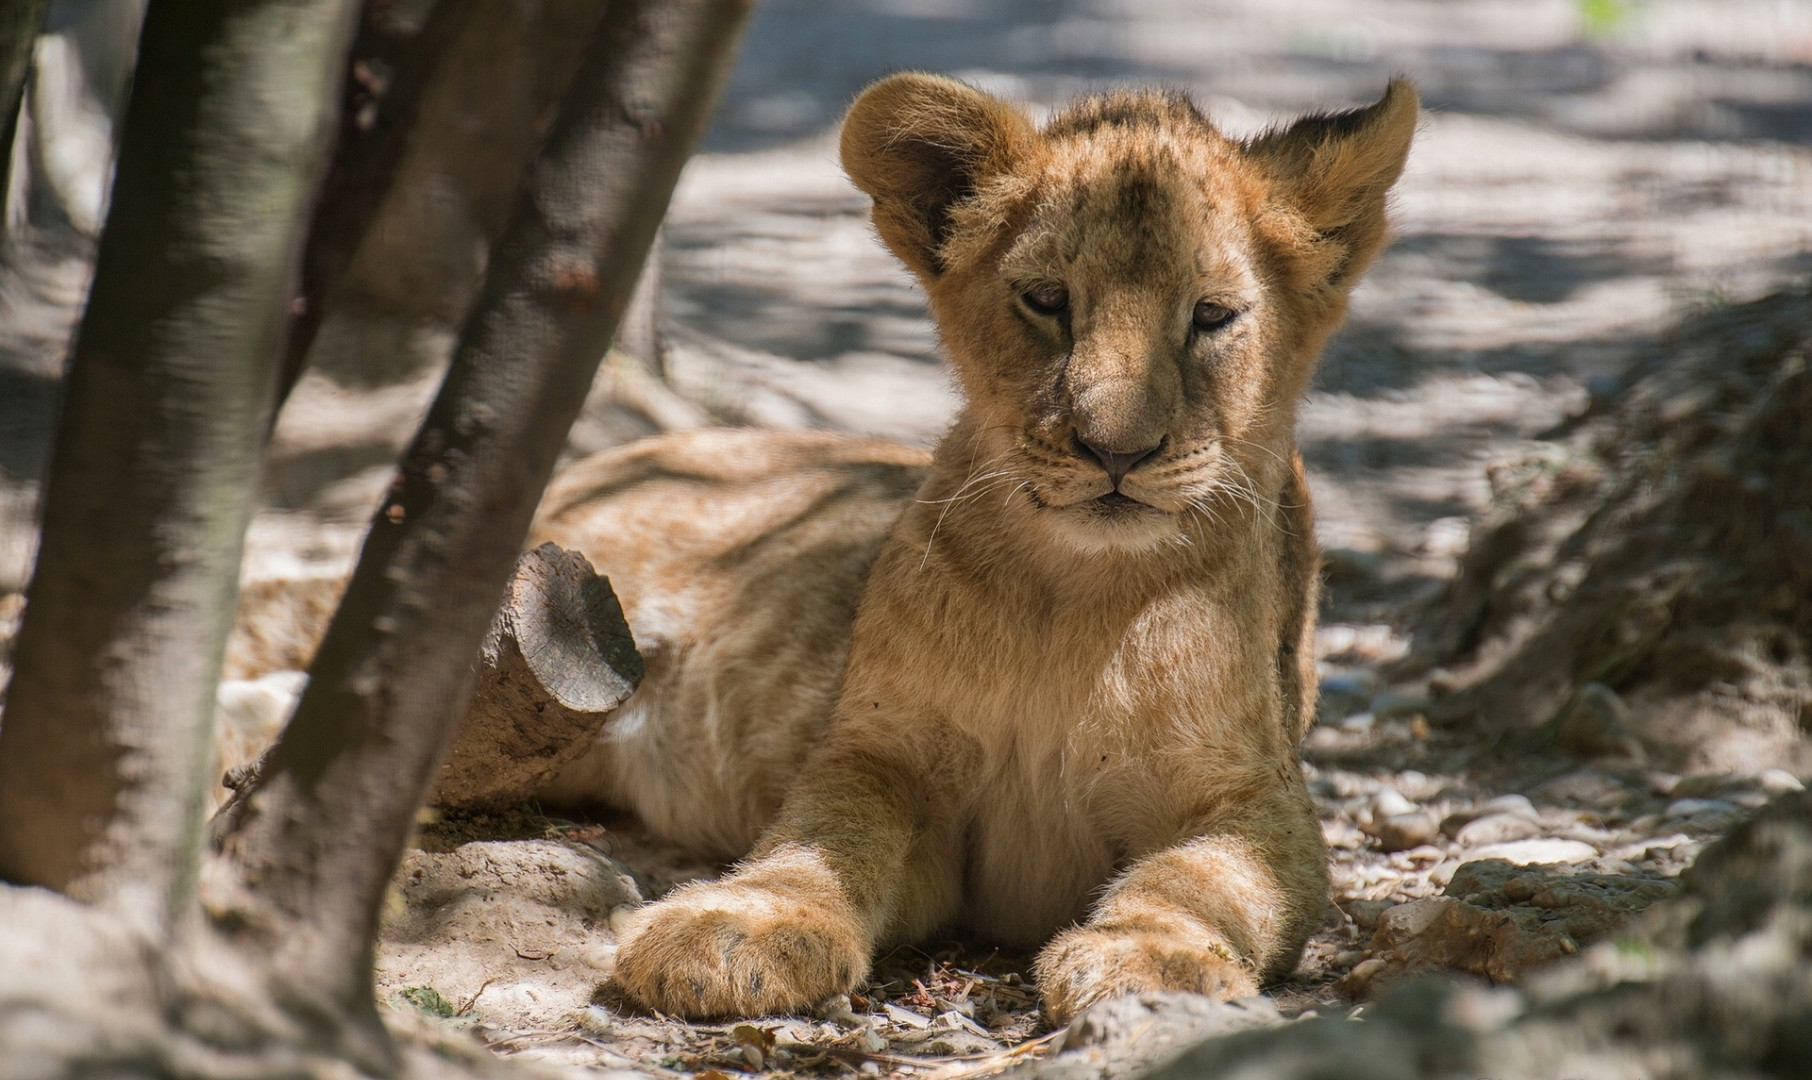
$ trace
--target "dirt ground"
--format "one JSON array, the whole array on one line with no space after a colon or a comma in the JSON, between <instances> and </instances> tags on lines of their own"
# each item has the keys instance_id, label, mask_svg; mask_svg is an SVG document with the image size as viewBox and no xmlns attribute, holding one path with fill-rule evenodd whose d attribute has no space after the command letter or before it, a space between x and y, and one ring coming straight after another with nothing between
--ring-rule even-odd
<instances>
[{"instance_id":1,"label":"dirt ground","mask_svg":"<svg viewBox=\"0 0 1812 1080\"><path fill-rule=\"evenodd\" d=\"M762 1071L950 1077L992 1074L1059 1054L1082 1075L1122 1075L1189 1032L1360 1009L1376 988L1409 971L1456 967L1499 980L1614 935L1623 917L1668 894L1701 848L1774 793L1799 786L1811 764L1798 729L1767 740L1714 724L1691 751L1635 753L1530 735L1559 720L1512 694L1464 711L1466 672L1435 654L1458 596L1453 581L1505 498L1505 475L1570 443L1586 420L1617 415L1639 378L1690 352L1710 372L1727 356L1787 356L1812 304L1743 307L1812 273L1812 7L1759 0L1185 2L1181 0L853 0L836 6L777 0L762 7L707 151L689 165L669 219L662 258L667 379L680 401L652 410L603 376L571 441L574 456L694 420L856 431L933 442L954 407L920 295L870 234L864 201L835 168L834 119L865 81L900 67L947 71L1044 109L1094 87L1155 81L1187 89L1232 131L1251 131L1294 110L1370 99L1396 71L1416 79L1428 110L1395 204L1396 243L1361 287L1300 416L1329 582L1317 643L1325 704L1304 756L1333 858L1334 902L1297 975L1235 1018L1166 1001L1052 1034L1040 1025L1025 960L972 942L933 943L885 957L870 988L815 1015L691 1026L628 1010L596 992L610 966L612 913L714 869L661 846L630 821L567 822L524 811L504 819L430 821L401 875L380 964L380 986L397 1026L559 1066L730 1074ZM348 566L396 451L433 390L433 378L354 390L311 375L284 412L247 553L247 579L335 573ZM87 273L83 244L27 235L12 253L0 297L0 621L14 616L31 560L31 510L48 451L59 362ZM1645 693L1642 673L1567 706L1620 716ZM268 719L280 716L295 680L231 691Z\"/></svg>"}]
</instances>

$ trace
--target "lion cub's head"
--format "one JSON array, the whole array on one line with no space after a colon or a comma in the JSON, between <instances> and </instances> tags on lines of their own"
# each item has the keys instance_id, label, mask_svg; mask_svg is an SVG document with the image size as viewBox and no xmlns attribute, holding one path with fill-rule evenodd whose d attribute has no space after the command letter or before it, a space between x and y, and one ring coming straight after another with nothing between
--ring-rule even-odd
<instances>
[{"instance_id":1,"label":"lion cub's head","mask_svg":"<svg viewBox=\"0 0 1812 1080\"><path fill-rule=\"evenodd\" d=\"M1276 497L1291 448L1295 407L1324 341L1344 312L1347 293L1383 245L1385 195L1402 170L1418 114L1415 92L1400 79L1372 107L1309 118L1244 143L1223 135L1181 95L1127 92L1084 100L1038 128L1020 111L961 82L908 73L875 83L850 108L841 139L842 162L855 183L874 199L874 221L882 238L923 283L968 404L966 429L987 469L1015 479L1013 494L1073 545L1090 550L1144 548Z\"/></svg>"}]
</instances>

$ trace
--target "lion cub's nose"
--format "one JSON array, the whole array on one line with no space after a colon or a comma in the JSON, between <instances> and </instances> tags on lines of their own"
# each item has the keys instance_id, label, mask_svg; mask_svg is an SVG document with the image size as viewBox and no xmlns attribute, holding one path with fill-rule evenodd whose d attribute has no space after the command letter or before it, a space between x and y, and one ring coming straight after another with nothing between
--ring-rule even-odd
<instances>
[{"instance_id":1,"label":"lion cub's nose","mask_svg":"<svg viewBox=\"0 0 1812 1080\"><path fill-rule=\"evenodd\" d=\"M1076 435L1075 444L1082 455L1093 459L1105 470L1116 489L1127 474L1140 463L1157 452L1162 447L1162 440L1146 448L1128 451L1116 451L1093 445Z\"/></svg>"}]
</instances>

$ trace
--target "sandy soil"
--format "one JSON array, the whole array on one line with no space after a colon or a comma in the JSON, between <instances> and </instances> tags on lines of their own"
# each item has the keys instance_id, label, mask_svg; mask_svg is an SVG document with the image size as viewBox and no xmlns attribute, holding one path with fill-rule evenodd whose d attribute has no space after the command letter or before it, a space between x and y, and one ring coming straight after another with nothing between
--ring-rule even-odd
<instances>
[{"instance_id":1,"label":"sandy soil","mask_svg":"<svg viewBox=\"0 0 1812 1080\"><path fill-rule=\"evenodd\" d=\"M1096 86L1157 81L1189 90L1232 130L1249 131L1296 110L1368 100L1394 71L1416 79L1429 109L1396 201L1397 242L1356 294L1351 321L1331 347L1300 424L1330 577L1318 646L1328 704L1305 753L1334 858L1335 904L1299 975L1273 995L1285 1013L1347 1009L1367 991L1366 944L1390 907L1440 894L1463 862L1490 857L1551 867L1539 873L1665 883L1746 810L1796 780L1758 760L1742 780L1594 769L1557 756L1495 761L1489 743L1424 721L1421 685L1389 686L1388 665L1408 652L1417 609L1449 580L1489 494L1486 465L1519 454L1569 416L1616 394L1629 364L1664 355L1684 315L1749 299L1812 271L1812 7L1755 0L1651 0L1637 4L1400 0L1211 3L1176 0L856 0L836 5L777 0L762 7L708 148L688 167L668 222L663 257L668 381L685 401L723 422L844 429L930 443L954 407L919 293L870 235L864 201L835 168L833 124L845 101L873 76L912 66L954 73L1043 109ZM1024 985L1024 961L971 944L936 944L887 958L869 992L817 1015L702 1028L630 1013L592 994L609 965L610 912L711 869L662 848L630 822L561 822L530 816L503 823L440 823L407 868L380 974L397 1023L460 1038L475 1033L500 1052L572 1065L726 1071L772 1068L974 1076L1052 1052ZM432 379L355 392L311 376L284 413L248 548L247 577L334 572L348 565L395 451L433 390ZM35 487L47 460L60 358L87 273L81 245L54 237L24 237L0 283L0 619L28 574ZM656 429L602 381L571 441L576 455ZM424 899L455 858L511 861L502 880L569 882L539 891L499 887L474 900ZM458 845L499 835L536 840L508 857ZM1115 1071L1139 1055L1122 1047L1092 1071ZM1386 821L1421 820L1422 834L1390 837Z\"/></svg>"}]
</instances>

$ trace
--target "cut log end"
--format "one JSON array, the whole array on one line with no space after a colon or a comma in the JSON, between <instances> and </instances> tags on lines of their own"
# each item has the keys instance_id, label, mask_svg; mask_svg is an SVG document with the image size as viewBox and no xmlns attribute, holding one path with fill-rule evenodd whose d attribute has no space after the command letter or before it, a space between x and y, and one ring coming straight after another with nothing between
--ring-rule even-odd
<instances>
[{"instance_id":1,"label":"cut log end","mask_svg":"<svg viewBox=\"0 0 1812 1080\"><path fill-rule=\"evenodd\" d=\"M433 802L443 808L471 810L495 809L523 801L560 768L584 753L611 713L634 691L644 667L609 580L597 574L583 555L548 543L522 555L480 653L473 699L453 738L435 786Z\"/></svg>"}]
</instances>

